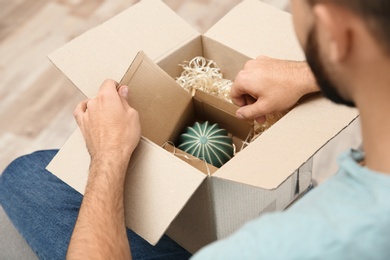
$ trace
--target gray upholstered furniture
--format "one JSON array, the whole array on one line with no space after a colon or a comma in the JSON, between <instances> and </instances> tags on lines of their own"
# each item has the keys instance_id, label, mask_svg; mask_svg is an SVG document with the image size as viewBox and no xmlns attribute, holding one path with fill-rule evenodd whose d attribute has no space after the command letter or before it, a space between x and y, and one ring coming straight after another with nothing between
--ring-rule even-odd
<instances>
[{"instance_id":1,"label":"gray upholstered furniture","mask_svg":"<svg viewBox=\"0 0 390 260\"><path fill-rule=\"evenodd\" d=\"M15 228L11 222L8 218L2 207L0 205L0 259L15 260L13 259L34 260L38 258Z\"/></svg>"}]
</instances>

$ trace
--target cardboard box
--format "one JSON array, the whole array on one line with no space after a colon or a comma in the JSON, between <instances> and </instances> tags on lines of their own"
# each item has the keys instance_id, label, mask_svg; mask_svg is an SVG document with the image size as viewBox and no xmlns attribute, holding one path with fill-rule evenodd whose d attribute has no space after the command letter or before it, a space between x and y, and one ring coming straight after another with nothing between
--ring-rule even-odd
<instances>
[{"instance_id":1,"label":"cardboard box","mask_svg":"<svg viewBox=\"0 0 390 260\"><path fill-rule=\"evenodd\" d=\"M129 84L130 92L129 103L139 111L142 125L142 138L131 160L126 184L125 199L126 222L129 227L152 244L156 244L164 232L192 253L216 239L224 238L239 228L243 223L264 213L283 209L310 186L311 180L312 156L325 144L357 117L357 110L335 105L319 96L313 96L300 104L218 170L210 166L207 171L204 161L186 160L175 155L182 153L166 143L175 139L183 128L195 120L213 119L225 125L240 141L250 127L244 122L236 122L233 106L200 92L193 98L172 80L181 73L180 63L199 55L215 60L220 66L225 77L233 80L248 59L262 55L291 60L303 60L304 57L295 37L290 15L256 0L245 0L224 17L204 35L200 35L160 1L144 0L99 26L83 34L49 56L52 61L88 97L95 96L102 81L108 77ZM49 170L83 194L88 177L89 157L81 132L77 129L48 166Z\"/></svg>"}]
</instances>

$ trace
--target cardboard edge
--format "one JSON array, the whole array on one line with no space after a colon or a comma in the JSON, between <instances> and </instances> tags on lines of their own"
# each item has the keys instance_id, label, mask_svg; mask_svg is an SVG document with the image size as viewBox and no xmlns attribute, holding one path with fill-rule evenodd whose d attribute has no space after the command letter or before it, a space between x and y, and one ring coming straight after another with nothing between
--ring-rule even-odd
<instances>
[{"instance_id":1,"label":"cardboard edge","mask_svg":"<svg viewBox=\"0 0 390 260\"><path fill-rule=\"evenodd\" d=\"M328 143L332 140L338 135L346 128L352 124L359 116L358 112L354 109L350 109L350 112L348 112L348 119L344 119L344 121L349 121L337 130L333 131L330 138L329 138L316 148L304 161L300 162L298 166L284 177L282 181L277 182L273 181L267 184L257 182L253 183L252 182L240 177L239 175L232 175L231 172L232 171L229 167L229 174L225 175L227 167L232 166L232 161L228 162L219 169L212 177L215 178L219 178L228 180L252 186L254 186L269 190L278 189L282 183L309 161L315 155ZM313 100L322 100L326 98L315 96L306 102L311 102L313 98ZM248 147L242 151L247 160L250 157L247 152ZM271 128L278 125L284 121L284 118L282 118L271 127ZM261 142L262 136L261 136L253 142ZM262 134L267 136L267 131ZM236 164L234 169L238 171ZM329 103L331 101L325 100ZM332 102L332 106L335 106ZM342 109L347 109L346 107Z\"/></svg>"},{"instance_id":2,"label":"cardboard edge","mask_svg":"<svg viewBox=\"0 0 390 260\"><path fill-rule=\"evenodd\" d=\"M135 73L138 69L145 57L145 53L143 51L139 51L133 61L131 63L129 67L126 71L124 75L120 81L118 87L121 85L125 84L125 82L130 82Z\"/></svg>"}]
</instances>

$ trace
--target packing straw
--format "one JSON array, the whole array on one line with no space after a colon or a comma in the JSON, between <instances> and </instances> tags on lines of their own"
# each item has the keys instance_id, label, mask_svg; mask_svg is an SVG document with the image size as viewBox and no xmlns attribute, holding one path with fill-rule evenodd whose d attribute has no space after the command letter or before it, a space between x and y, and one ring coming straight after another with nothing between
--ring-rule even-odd
<instances>
[{"instance_id":1,"label":"packing straw","mask_svg":"<svg viewBox=\"0 0 390 260\"><path fill-rule=\"evenodd\" d=\"M194 94L196 90L201 90L212 95L218 96L220 98L224 99L229 102L232 102L229 96L230 90L232 85L232 81L223 78L223 76L217 64L212 60L205 59L204 57L199 56L194 58L189 62L185 64L179 64L184 68L181 76L176 79L176 82L191 94Z\"/></svg>"},{"instance_id":2,"label":"packing straw","mask_svg":"<svg viewBox=\"0 0 390 260\"><path fill-rule=\"evenodd\" d=\"M181 76L176 79L177 83L194 96L196 90L200 90L212 95L213 95L232 103L230 96L230 92L233 82L230 80L223 78L223 75L217 63L200 56L197 56L190 61L183 64L179 64L183 69ZM266 116L266 123L260 124L254 121L254 128L252 132L252 136L248 139L250 143L254 140L286 114L287 113L274 113Z\"/></svg>"}]
</instances>

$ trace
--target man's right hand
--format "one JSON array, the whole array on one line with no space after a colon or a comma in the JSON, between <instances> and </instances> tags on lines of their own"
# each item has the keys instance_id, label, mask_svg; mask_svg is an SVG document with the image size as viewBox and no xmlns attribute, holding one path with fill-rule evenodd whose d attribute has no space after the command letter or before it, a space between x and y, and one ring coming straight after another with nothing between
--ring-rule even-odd
<instances>
[{"instance_id":1,"label":"man's right hand","mask_svg":"<svg viewBox=\"0 0 390 260\"><path fill-rule=\"evenodd\" d=\"M241 107L236 112L237 117L244 119L254 119L260 123L265 123L267 114L285 111L295 105L302 96L309 93L319 91L312 73L306 62L288 61L261 56L254 60L249 60L245 65L244 69L239 72L234 82L230 93L233 103Z\"/></svg>"},{"instance_id":2,"label":"man's right hand","mask_svg":"<svg viewBox=\"0 0 390 260\"><path fill-rule=\"evenodd\" d=\"M131 155L138 144L140 137L141 129L138 112L129 105L127 99L129 90L127 86L122 86L117 90L118 83L112 80L106 80L102 84L96 97L81 102L74 111L74 115L79 126L82 132L92 159L97 158L103 158L110 159L116 163L122 162L127 166Z\"/></svg>"}]
</instances>

